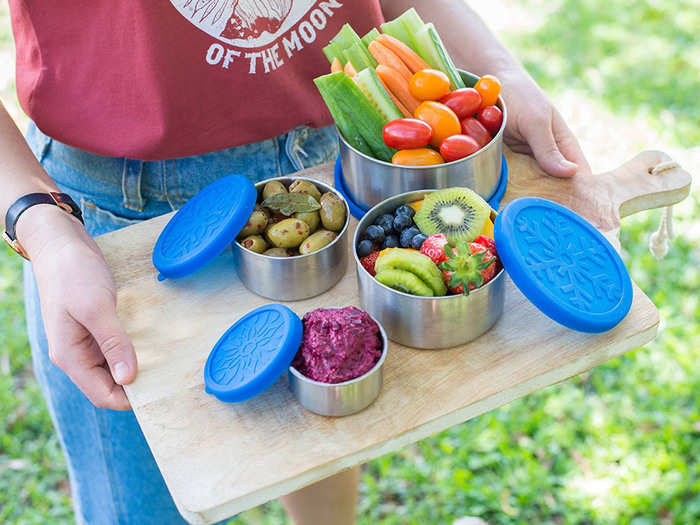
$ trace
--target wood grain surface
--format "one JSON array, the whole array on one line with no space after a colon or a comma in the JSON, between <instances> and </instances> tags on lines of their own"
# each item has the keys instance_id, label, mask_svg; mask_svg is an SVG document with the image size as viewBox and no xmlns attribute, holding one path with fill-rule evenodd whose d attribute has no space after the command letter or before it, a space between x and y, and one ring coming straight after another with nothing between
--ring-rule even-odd
<instances>
[{"instance_id":1,"label":"wood grain surface","mask_svg":"<svg viewBox=\"0 0 700 525\"><path fill-rule=\"evenodd\" d=\"M103 236L98 240L117 282L119 316L133 340L140 366L137 380L125 388L135 413L178 508L190 523L212 523L304 486L332 474L436 433L529 393L575 375L653 339L660 318L653 304L635 285L632 311L613 331L595 335L573 332L551 321L527 301L511 282L507 282L505 314L488 333L466 346L440 351L415 350L391 343L387 356L382 393L374 404L361 413L343 418L324 418L304 410L290 394L285 376L258 398L239 404L225 404L204 392L203 367L209 352L223 332L246 312L269 301L248 292L236 277L230 250L192 276L158 283L150 252L170 214ZM565 180L544 176L531 159L508 152L510 180L504 203L522 195L534 195L555 200L575 210L614 237L622 215L681 201L689 192L690 176L678 167L653 176L650 169L669 158L661 152L644 152L613 172ZM319 306L359 305L354 264L350 264L347 274L332 290L316 298L287 304L300 315ZM305 175L330 182L332 164L306 170Z\"/></svg>"}]
</instances>

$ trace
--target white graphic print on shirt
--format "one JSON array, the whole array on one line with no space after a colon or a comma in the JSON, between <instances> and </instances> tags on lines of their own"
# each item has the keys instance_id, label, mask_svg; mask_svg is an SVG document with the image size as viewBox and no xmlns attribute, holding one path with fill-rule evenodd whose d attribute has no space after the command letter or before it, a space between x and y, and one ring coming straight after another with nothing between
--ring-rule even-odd
<instances>
[{"instance_id":1,"label":"white graphic print on shirt","mask_svg":"<svg viewBox=\"0 0 700 525\"><path fill-rule=\"evenodd\" d=\"M249 74L268 73L284 65L286 59L291 59L295 52L316 41L317 33L325 28L328 20L343 3L339 0L320 1L316 0L170 0L173 5L184 17L198 28L224 43L214 42L206 51L205 59L208 64L228 69L231 63L243 60L247 61Z\"/></svg>"}]
</instances>

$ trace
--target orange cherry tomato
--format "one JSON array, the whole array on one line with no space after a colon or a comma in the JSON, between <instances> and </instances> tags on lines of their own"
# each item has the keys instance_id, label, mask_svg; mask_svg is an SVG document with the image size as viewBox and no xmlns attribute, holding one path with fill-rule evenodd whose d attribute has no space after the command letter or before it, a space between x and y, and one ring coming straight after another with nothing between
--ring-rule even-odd
<instances>
[{"instance_id":1,"label":"orange cherry tomato","mask_svg":"<svg viewBox=\"0 0 700 525\"><path fill-rule=\"evenodd\" d=\"M411 78L409 82L409 90L414 97L419 100L438 100L450 92L450 81L446 74L441 71L432 69L424 69L415 73Z\"/></svg>"},{"instance_id":2,"label":"orange cherry tomato","mask_svg":"<svg viewBox=\"0 0 700 525\"><path fill-rule=\"evenodd\" d=\"M478 91L482 98L481 107L495 105L501 90L501 85L499 80L495 76L489 75L485 75L479 79L474 87Z\"/></svg>"},{"instance_id":3,"label":"orange cherry tomato","mask_svg":"<svg viewBox=\"0 0 700 525\"><path fill-rule=\"evenodd\" d=\"M392 163L394 164L410 166L425 166L445 163L439 152L429 148L418 148L416 149L410 149L400 150L395 153L392 159Z\"/></svg>"},{"instance_id":4,"label":"orange cherry tomato","mask_svg":"<svg viewBox=\"0 0 700 525\"><path fill-rule=\"evenodd\" d=\"M447 106L438 102L432 101L423 101L415 111L414 116L430 125L433 130L433 135L430 144L438 148L444 139L452 135L461 133L461 124L456 114Z\"/></svg>"}]
</instances>

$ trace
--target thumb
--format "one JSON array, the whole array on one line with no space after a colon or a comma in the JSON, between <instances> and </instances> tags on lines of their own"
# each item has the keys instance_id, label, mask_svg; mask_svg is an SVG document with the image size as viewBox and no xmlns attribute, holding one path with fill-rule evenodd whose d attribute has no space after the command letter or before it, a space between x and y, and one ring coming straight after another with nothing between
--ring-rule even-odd
<instances>
[{"instance_id":1,"label":"thumb","mask_svg":"<svg viewBox=\"0 0 700 525\"><path fill-rule=\"evenodd\" d=\"M562 154L553 135L551 122L533 124L527 129L525 138L529 144L535 158L542 169L549 174L558 177L571 177L575 175L578 170L578 165L566 159Z\"/></svg>"},{"instance_id":2,"label":"thumb","mask_svg":"<svg viewBox=\"0 0 700 525\"><path fill-rule=\"evenodd\" d=\"M92 335L108 365L115 383L122 385L130 383L134 380L137 370L137 359L130 339L121 325L116 312L116 306L113 300L94 301L90 313L83 319L78 319Z\"/></svg>"}]
</instances>

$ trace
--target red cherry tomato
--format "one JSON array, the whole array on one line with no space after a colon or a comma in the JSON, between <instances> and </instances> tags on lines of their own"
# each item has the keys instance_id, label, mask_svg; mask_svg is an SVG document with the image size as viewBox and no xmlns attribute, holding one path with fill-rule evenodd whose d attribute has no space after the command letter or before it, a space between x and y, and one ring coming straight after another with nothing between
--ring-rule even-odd
<instances>
[{"instance_id":1,"label":"red cherry tomato","mask_svg":"<svg viewBox=\"0 0 700 525\"><path fill-rule=\"evenodd\" d=\"M446 106L438 102L432 101L423 101L414 112L415 117L429 124L433 131L433 136L430 143L435 147L439 147L443 140L448 137L460 133L460 121L452 110Z\"/></svg>"},{"instance_id":2,"label":"red cherry tomato","mask_svg":"<svg viewBox=\"0 0 700 525\"><path fill-rule=\"evenodd\" d=\"M491 141L491 136L488 131L476 118L469 117L461 121L461 127L462 133L470 136L477 142L480 148L483 147Z\"/></svg>"},{"instance_id":3,"label":"red cherry tomato","mask_svg":"<svg viewBox=\"0 0 700 525\"><path fill-rule=\"evenodd\" d=\"M418 100L438 100L450 92L450 81L446 74L441 71L432 69L424 69L415 73L411 78L409 82L409 89L411 94Z\"/></svg>"},{"instance_id":4,"label":"red cherry tomato","mask_svg":"<svg viewBox=\"0 0 700 525\"><path fill-rule=\"evenodd\" d=\"M497 134L501 126L503 119L502 111L496 106L486 106L480 110L477 118L479 122L481 122L488 132L493 136Z\"/></svg>"},{"instance_id":5,"label":"red cherry tomato","mask_svg":"<svg viewBox=\"0 0 700 525\"><path fill-rule=\"evenodd\" d=\"M473 115L478 111L481 106L482 99L478 91L473 88L461 88L449 93L439 101L444 104L454 111L460 120Z\"/></svg>"},{"instance_id":6,"label":"red cherry tomato","mask_svg":"<svg viewBox=\"0 0 700 525\"><path fill-rule=\"evenodd\" d=\"M429 148L420 148L416 149L409 149L401 150L395 153L392 159L393 164L412 166L423 166L440 164L444 163L444 160L440 154L434 150Z\"/></svg>"},{"instance_id":7,"label":"red cherry tomato","mask_svg":"<svg viewBox=\"0 0 700 525\"><path fill-rule=\"evenodd\" d=\"M474 87L480 94L482 98L482 103L481 107L483 107L496 104L501 88L500 81L495 76L489 75L485 75L479 79Z\"/></svg>"},{"instance_id":8,"label":"red cherry tomato","mask_svg":"<svg viewBox=\"0 0 700 525\"><path fill-rule=\"evenodd\" d=\"M383 127L383 138L384 142L388 147L398 149L412 149L421 148L428 145L432 139L433 131L429 124L419 119L405 118L390 121Z\"/></svg>"},{"instance_id":9,"label":"red cherry tomato","mask_svg":"<svg viewBox=\"0 0 700 525\"><path fill-rule=\"evenodd\" d=\"M440 153L446 162L450 162L456 160L466 157L474 153L481 148L475 139L467 135L461 134L448 137L444 140L440 147Z\"/></svg>"}]
</instances>

